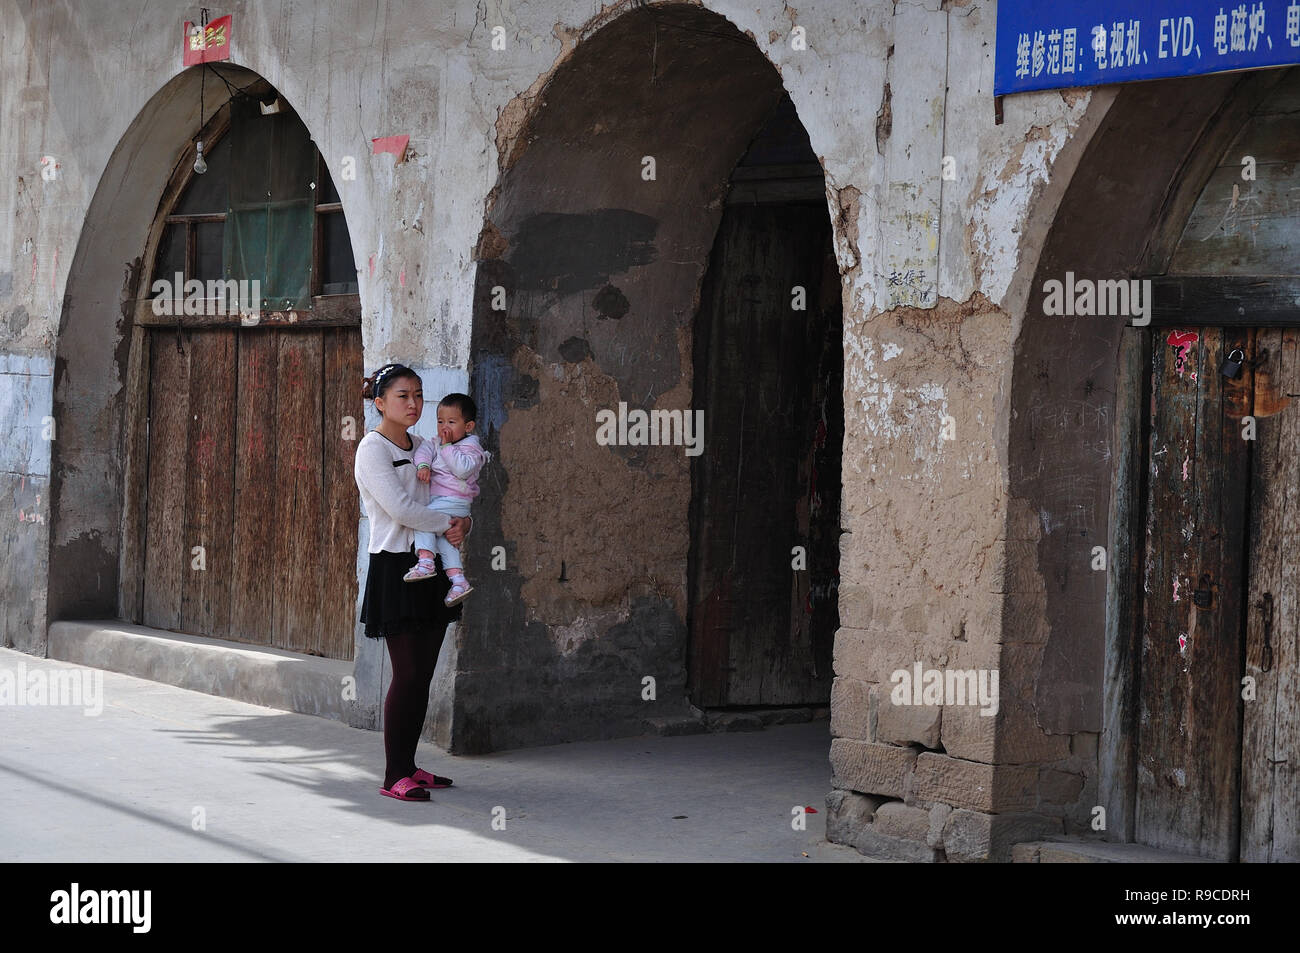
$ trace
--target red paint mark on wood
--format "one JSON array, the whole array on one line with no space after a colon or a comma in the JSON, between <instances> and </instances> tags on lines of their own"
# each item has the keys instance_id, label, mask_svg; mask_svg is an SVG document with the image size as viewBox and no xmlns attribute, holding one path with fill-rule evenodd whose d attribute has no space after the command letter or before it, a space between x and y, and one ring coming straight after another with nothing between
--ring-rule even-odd
<instances>
[{"instance_id":1,"label":"red paint mark on wood","mask_svg":"<svg viewBox=\"0 0 1300 953\"><path fill-rule=\"evenodd\" d=\"M1167 343L1174 348L1177 353L1175 360L1175 372L1181 377L1185 369L1192 346L1199 341L1199 334L1191 331L1180 331L1176 329L1171 331L1167 338Z\"/></svg>"},{"instance_id":2,"label":"red paint mark on wood","mask_svg":"<svg viewBox=\"0 0 1300 953\"><path fill-rule=\"evenodd\" d=\"M246 388L251 391L260 392L269 390L270 384L265 365L261 357L255 354L248 357Z\"/></svg>"},{"instance_id":3,"label":"red paint mark on wood","mask_svg":"<svg viewBox=\"0 0 1300 953\"><path fill-rule=\"evenodd\" d=\"M287 380L289 386L296 390L304 387L304 375L303 366L300 353L296 350L290 352L288 361Z\"/></svg>"}]
</instances>

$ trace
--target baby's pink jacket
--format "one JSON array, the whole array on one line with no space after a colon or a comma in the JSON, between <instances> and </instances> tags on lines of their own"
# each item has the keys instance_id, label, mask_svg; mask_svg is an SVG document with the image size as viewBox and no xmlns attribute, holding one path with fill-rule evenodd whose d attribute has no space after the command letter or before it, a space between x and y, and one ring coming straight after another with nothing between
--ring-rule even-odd
<instances>
[{"instance_id":1,"label":"baby's pink jacket","mask_svg":"<svg viewBox=\"0 0 1300 953\"><path fill-rule=\"evenodd\" d=\"M432 470L429 486L430 497L449 496L472 500L480 493L477 480L481 467L491 458L491 453L483 449L477 435L468 434L458 442L436 446L433 439L425 440L413 454L412 459L418 469L420 465L429 465Z\"/></svg>"}]
</instances>

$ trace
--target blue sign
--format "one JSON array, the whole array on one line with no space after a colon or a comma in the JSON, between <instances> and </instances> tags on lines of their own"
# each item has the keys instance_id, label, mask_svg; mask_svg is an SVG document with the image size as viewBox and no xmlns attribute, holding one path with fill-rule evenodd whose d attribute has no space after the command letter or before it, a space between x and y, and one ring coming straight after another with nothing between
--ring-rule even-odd
<instances>
[{"instance_id":1,"label":"blue sign","mask_svg":"<svg viewBox=\"0 0 1300 953\"><path fill-rule=\"evenodd\" d=\"M1073 0L1069 2L1043 2L1039 0L998 0L994 95L1063 87L1088 86L1300 63L1300 0L1253 0L1239 3L1228 0Z\"/></svg>"}]
</instances>

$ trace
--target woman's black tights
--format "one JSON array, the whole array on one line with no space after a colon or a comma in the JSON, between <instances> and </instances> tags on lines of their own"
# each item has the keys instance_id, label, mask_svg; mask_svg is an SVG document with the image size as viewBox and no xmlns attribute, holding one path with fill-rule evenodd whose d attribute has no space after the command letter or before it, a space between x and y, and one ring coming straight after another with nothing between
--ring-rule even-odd
<instances>
[{"instance_id":1,"label":"woman's black tights","mask_svg":"<svg viewBox=\"0 0 1300 953\"><path fill-rule=\"evenodd\" d=\"M418 628L385 637L393 671L391 683L384 704L384 739L386 759L385 789L390 789L394 783L416 771L415 754L427 712L430 686L446 627L436 625L430 628Z\"/></svg>"}]
</instances>

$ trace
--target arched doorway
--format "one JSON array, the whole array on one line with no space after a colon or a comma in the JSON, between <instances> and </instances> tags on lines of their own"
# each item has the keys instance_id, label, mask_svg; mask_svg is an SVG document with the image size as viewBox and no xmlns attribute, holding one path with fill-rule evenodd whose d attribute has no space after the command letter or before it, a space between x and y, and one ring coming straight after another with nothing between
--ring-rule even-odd
<instances>
[{"instance_id":1,"label":"arched doorway","mask_svg":"<svg viewBox=\"0 0 1300 953\"><path fill-rule=\"evenodd\" d=\"M820 465L822 499L838 498L838 466L824 452L841 441L817 430L823 412L843 428L836 400L812 386L841 294L834 265L827 281L829 215L820 167L770 60L726 19L693 4L634 6L594 28L528 99L526 118L502 145L501 176L491 196L479 245L470 382L480 407L479 431L497 459L476 506L470 556L500 569L484 575L484 597L461 624L453 750L466 751L700 727L702 705L748 703L716 677L729 664L727 644L706 645L715 676L707 699L689 685L695 612L691 557L700 506L722 502L723 488L699 490L702 471L716 473L763 429L751 414L738 432L744 347L770 361L755 391L798 437L782 450L781 489L756 502L776 511L777 530L736 540L746 548L780 553L748 591L771 585L770 566L780 564L779 592L763 591L766 607L780 603L781 622L754 657L800 638L803 656L786 651L774 670L813 665L806 609L835 604L822 547L810 556L816 576L791 567L797 531L809 521L811 469ZM731 305L742 271L781 288L745 325L732 322ZM705 410L703 446L692 447L684 426L653 440L636 437L636 418L686 423ZM801 671L800 704L826 698L823 684ZM602 412L624 420L614 441L597 439ZM716 331L726 343L709 358L697 350ZM838 330L820 382L824 390L839 347ZM729 432L730 452L708 420L713 412ZM702 576L713 580L732 567L729 555ZM710 369L711 409L698 374ZM819 676L829 683L829 643ZM763 248L776 257L764 264L754 257ZM795 254L787 239L807 238Z\"/></svg>"},{"instance_id":2,"label":"arched doorway","mask_svg":"<svg viewBox=\"0 0 1300 953\"><path fill-rule=\"evenodd\" d=\"M1020 584L1006 596L1008 625L1004 650L1023 670L1034 697L1005 704L998 748L1005 759L1050 761L1097 747L1097 776L1079 793L1077 828L1118 840L1225 860L1294 859L1300 850L1293 764L1300 758L1294 706L1284 687L1300 674L1294 654L1295 617L1278 614L1278 601L1291 585L1283 538L1293 518L1281 486L1294 486L1300 457L1289 449L1296 414L1286 403L1296 315L1283 296L1294 286L1296 217L1284 197L1294 185L1296 71L1271 70L1141 84L1119 89L1070 182L1038 264L1016 356L1010 440L1012 533L1008 574ZM1051 281L1129 292L1152 310L1108 310L1044 311ZM1241 373L1224 364L1241 347ZM1256 168L1254 180L1242 176L1246 156ZM1255 438L1245 437L1247 417L1255 418Z\"/></svg>"},{"instance_id":3,"label":"arched doorway","mask_svg":"<svg viewBox=\"0 0 1300 953\"><path fill-rule=\"evenodd\" d=\"M703 410L711 435L692 472L689 693L695 705L713 708L756 708L828 703L833 642L838 623L840 460L843 437L841 302L821 169L789 97L783 96L734 170L695 321L694 404Z\"/></svg>"},{"instance_id":4,"label":"arched doorway","mask_svg":"<svg viewBox=\"0 0 1300 953\"><path fill-rule=\"evenodd\" d=\"M114 403L126 456L113 459L122 542L111 574L103 573L94 599L51 598L51 619L113 616L157 628L271 646L338 659L352 658L356 593L355 552L337 541L353 539L359 515L350 470L364 408L353 383L363 376L357 275L339 197L302 120L265 80L238 67L208 65L182 73L137 122L118 152L160 147L158 129L187 129L205 144L206 170L197 171L193 139L169 143L166 183L152 191L143 175L136 190L115 156L100 190L120 175L129 198L155 213L140 231L142 250L133 263L120 245L136 223L113 223L114 247L98 240L80 251L69 283L112 267L103 257L129 264L121 305L124 351L118 359L121 393ZM103 382L84 366L82 352L101 328L65 313L55 417L78 428L81 401ZM65 531L85 512L70 504L78 473L66 467L53 506ZM53 546L50 580L80 577L73 551ZM156 122L172 102L195 106L204 91L203 128L194 113L172 124ZM114 581L117 599L111 609L103 604ZM69 313L80 304L71 290Z\"/></svg>"},{"instance_id":5,"label":"arched doorway","mask_svg":"<svg viewBox=\"0 0 1300 953\"><path fill-rule=\"evenodd\" d=\"M1178 236L1170 251L1157 243L1145 269L1154 275L1156 310L1144 344L1149 356L1145 507L1136 757L1135 839L1232 861L1300 861L1300 720L1296 718L1300 665L1297 649L1299 572L1294 543L1300 534L1300 411L1290 406L1300 394L1300 307L1300 216L1292 196L1300 191L1300 70L1292 69L1218 135L1232 137L1187 212L1191 189L1170 208L1165 231Z\"/></svg>"}]
</instances>

